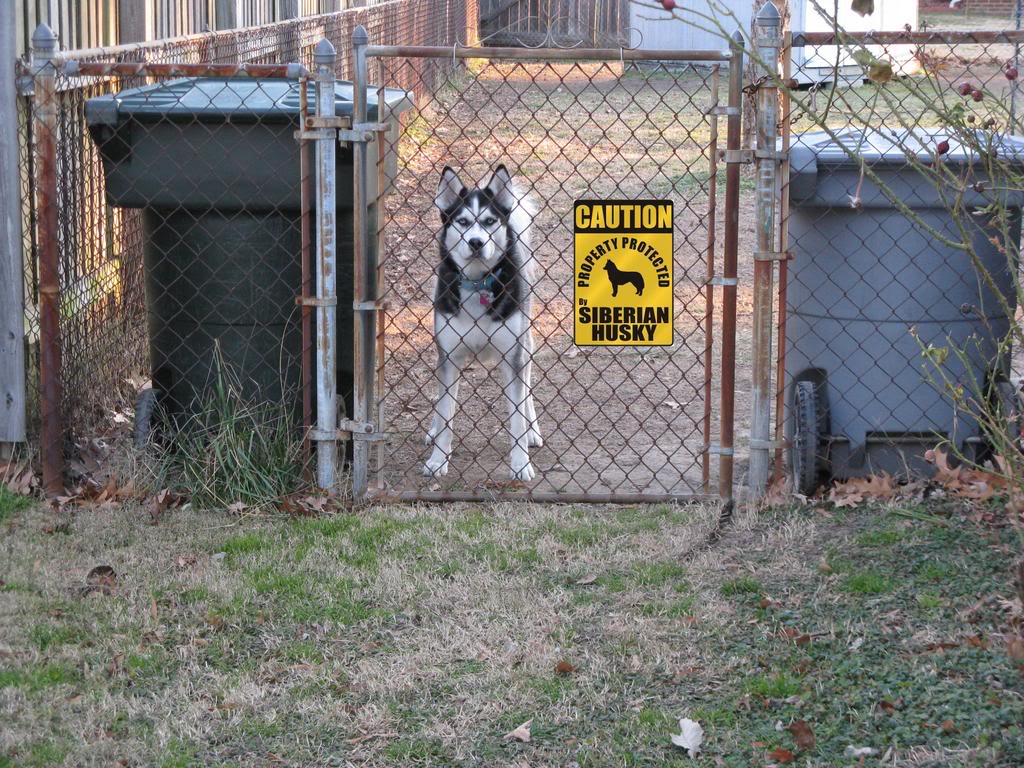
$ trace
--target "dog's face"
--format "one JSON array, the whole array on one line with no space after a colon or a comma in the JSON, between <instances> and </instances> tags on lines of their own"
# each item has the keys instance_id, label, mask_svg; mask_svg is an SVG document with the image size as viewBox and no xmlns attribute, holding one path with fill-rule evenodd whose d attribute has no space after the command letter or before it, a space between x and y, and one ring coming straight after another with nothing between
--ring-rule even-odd
<instances>
[{"instance_id":1,"label":"dog's face","mask_svg":"<svg viewBox=\"0 0 1024 768\"><path fill-rule=\"evenodd\" d=\"M610 272L616 269L616 267L610 259L605 262L603 268L605 271Z\"/></svg>"},{"instance_id":2,"label":"dog's face","mask_svg":"<svg viewBox=\"0 0 1024 768\"><path fill-rule=\"evenodd\" d=\"M442 238L445 249L460 270L474 277L492 271L508 247L509 235L508 222L515 200L511 187L511 178L506 168L502 165L497 168L486 186L469 189L464 186L455 171L447 167L443 171L434 204L440 209L443 226Z\"/></svg>"}]
</instances>

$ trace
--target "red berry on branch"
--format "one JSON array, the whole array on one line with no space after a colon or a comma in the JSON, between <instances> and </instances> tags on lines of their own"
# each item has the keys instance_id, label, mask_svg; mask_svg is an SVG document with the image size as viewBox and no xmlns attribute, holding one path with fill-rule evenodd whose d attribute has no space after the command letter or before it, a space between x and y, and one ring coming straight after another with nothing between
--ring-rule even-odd
<instances>
[{"instance_id":1,"label":"red berry on branch","mask_svg":"<svg viewBox=\"0 0 1024 768\"><path fill-rule=\"evenodd\" d=\"M949 151L950 147L948 140L943 140L936 145L936 150L937 154L941 155L945 154Z\"/></svg>"},{"instance_id":2,"label":"red berry on branch","mask_svg":"<svg viewBox=\"0 0 1024 768\"><path fill-rule=\"evenodd\" d=\"M1016 80L1019 74L1017 68L1011 66L1006 68L1005 73L1006 78L1011 81Z\"/></svg>"},{"instance_id":3,"label":"red berry on branch","mask_svg":"<svg viewBox=\"0 0 1024 768\"><path fill-rule=\"evenodd\" d=\"M674 10L677 6L676 0L661 0L661 4L665 10L670 11Z\"/></svg>"},{"instance_id":4,"label":"red berry on branch","mask_svg":"<svg viewBox=\"0 0 1024 768\"><path fill-rule=\"evenodd\" d=\"M971 95L972 99L976 102L981 102L984 97L983 93L979 90L975 89L977 90L972 91Z\"/></svg>"},{"instance_id":5,"label":"red berry on branch","mask_svg":"<svg viewBox=\"0 0 1024 768\"><path fill-rule=\"evenodd\" d=\"M971 94L975 90L973 85L969 82L964 82L959 86L958 91L962 96L966 96Z\"/></svg>"}]
</instances>

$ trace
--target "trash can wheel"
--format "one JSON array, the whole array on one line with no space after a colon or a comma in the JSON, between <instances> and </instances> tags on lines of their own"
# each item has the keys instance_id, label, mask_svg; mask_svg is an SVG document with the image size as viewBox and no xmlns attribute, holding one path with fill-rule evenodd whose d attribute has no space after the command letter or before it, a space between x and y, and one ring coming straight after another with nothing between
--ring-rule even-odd
<instances>
[{"instance_id":1,"label":"trash can wheel","mask_svg":"<svg viewBox=\"0 0 1024 768\"><path fill-rule=\"evenodd\" d=\"M794 388L792 409L794 417L794 424L791 454L791 468L793 483L793 490L797 493L808 495L814 492L818 486L819 474L818 458L822 432L822 410L814 381L797 381Z\"/></svg>"},{"instance_id":2,"label":"trash can wheel","mask_svg":"<svg viewBox=\"0 0 1024 768\"><path fill-rule=\"evenodd\" d=\"M135 418L133 430L133 441L136 449L145 449L149 444L152 438L158 405L156 389L147 388L140 391L136 399L135 412Z\"/></svg>"}]
</instances>

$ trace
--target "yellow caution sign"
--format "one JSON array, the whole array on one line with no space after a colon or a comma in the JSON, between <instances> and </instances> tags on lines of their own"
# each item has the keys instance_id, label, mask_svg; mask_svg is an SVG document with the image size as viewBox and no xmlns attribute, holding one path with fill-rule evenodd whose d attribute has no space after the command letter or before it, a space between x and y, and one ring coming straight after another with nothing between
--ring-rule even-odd
<instances>
[{"instance_id":1,"label":"yellow caution sign","mask_svg":"<svg viewBox=\"0 0 1024 768\"><path fill-rule=\"evenodd\" d=\"M575 252L574 263L574 337L576 345L665 346L673 344L673 205L671 201L640 200L636 201L592 200L575 202L574 211Z\"/></svg>"}]
</instances>

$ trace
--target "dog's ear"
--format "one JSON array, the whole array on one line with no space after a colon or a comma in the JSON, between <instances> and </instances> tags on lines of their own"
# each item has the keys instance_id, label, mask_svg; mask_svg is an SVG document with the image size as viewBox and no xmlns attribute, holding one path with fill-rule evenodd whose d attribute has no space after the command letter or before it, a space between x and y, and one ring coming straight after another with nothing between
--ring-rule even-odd
<instances>
[{"instance_id":1,"label":"dog's ear","mask_svg":"<svg viewBox=\"0 0 1024 768\"><path fill-rule=\"evenodd\" d=\"M443 170L435 199L435 204L441 211L445 211L452 207L459 199L465 188L454 170L447 166Z\"/></svg>"},{"instance_id":2,"label":"dog's ear","mask_svg":"<svg viewBox=\"0 0 1024 768\"><path fill-rule=\"evenodd\" d=\"M500 164L494 171L487 188L498 204L508 210L512 210L516 205L517 201L512 188L512 180L509 172L504 164Z\"/></svg>"}]
</instances>

